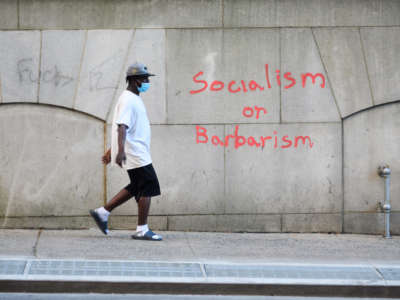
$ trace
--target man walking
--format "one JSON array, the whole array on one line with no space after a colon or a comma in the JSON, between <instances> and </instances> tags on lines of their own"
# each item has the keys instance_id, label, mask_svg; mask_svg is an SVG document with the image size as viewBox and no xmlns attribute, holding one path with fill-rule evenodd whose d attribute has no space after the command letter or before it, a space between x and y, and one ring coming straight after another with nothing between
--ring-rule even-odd
<instances>
[{"instance_id":1,"label":"man walking","mask_svg":"<svg viewBox=\"0 0 400 300\"><path fill-rule=\"evenodd\" d=\"M119 98L115 108L112 126L112 137L111 148L106 152L102 158L104 164L112 162L127 170L130 179L130 183L112 198L105 206L89 211L91 215L100 229L104 234L108 234L108 218L112 210L125 202L134 196L138 205L138 225L135 233L131 237L136 239L160 241L163 238L151 231L148 226L147 219L150 207L151 197L161 195L158 179L152 164L150 149L151 131L146 109L140 96L140 92L146 92L150 85L149 77L155 75L149 73L146 66L140 63L135 63L129 67L126 74L127 90L124 91Z\"/></svg>"}]
</instances>

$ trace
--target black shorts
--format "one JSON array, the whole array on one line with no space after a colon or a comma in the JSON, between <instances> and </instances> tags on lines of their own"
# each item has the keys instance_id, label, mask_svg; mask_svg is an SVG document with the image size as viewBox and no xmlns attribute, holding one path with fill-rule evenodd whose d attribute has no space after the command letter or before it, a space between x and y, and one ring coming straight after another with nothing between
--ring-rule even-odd
<instances>
[{"instance_id":1,"label":"black shorts","mask_svg":"<svg viewBox=\"0 0 400 300\"><path fill-rule=\"evenodd\" d=\"M125 188L131 195L135 197L136 201L138 201L141 196L149 197L161 195L158 179L155 171L151 163L145 166L137 168L127 170L131 182Z\"/></svg>"}]
</instances>

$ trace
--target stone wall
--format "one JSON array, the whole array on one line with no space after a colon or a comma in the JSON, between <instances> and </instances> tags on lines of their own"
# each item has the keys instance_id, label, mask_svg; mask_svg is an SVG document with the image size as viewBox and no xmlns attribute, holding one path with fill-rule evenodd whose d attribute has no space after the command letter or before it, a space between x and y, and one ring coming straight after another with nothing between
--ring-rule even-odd
<instances>
[{"instance_id":1,"label":"stone wall","mask_svg":"<svg viewBox=\"0 0 400 300\"><path fill-rule=\"evenodd\" d=\"M310 1L212 0L65 1L57 0L0 1L0 226L8 228L85 228L93 226L87 210L101 205L128 183L127 173L117 167L101 166L101 155L109 146L113 108L120 93L125 89L124 72L133 61L143 61L156 76L151 78L152 87L143 96L152 125L152 157L161 184L162 196L152 198L150 223L155 230L231 231L266 232L336 232L383 233L383 215L379 205L384 196L384 183L377 173L378 166L387 162L392 169L392 234L400 234L400 55L400 2L393 0ZM111 228L135 228L137 211L135 200L131 201L112 212Z\"/></svg>"}]
</instances>

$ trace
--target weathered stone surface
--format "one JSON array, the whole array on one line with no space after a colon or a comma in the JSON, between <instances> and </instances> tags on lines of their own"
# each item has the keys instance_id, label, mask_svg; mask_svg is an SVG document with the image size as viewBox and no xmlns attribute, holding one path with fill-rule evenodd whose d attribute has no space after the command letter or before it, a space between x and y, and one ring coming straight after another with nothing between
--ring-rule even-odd
<instances>
[{"instance_id":1,"label":"weathered stone surface","mask_svg":"<svg viewBox=\"0 0 400 300\"><path fill-rule=\"evenodd\" d=\"M229 27L234 26L254 27L287 26L367 26L400 25L400 5L398 1L394 0L354 0L342 1L336 0L332 1L310 0L306 1L296 0L252 0L248 1L236 0L224 0L224 24Z\"/></svg>"},{"instance_id":2,"label":"weathered stone surface","mask_svg":"<svg viewBox=\"0 0 400 300\"><path fill-rule=\"evenodd\" d=\"M277 9L278 5L276 0L252 0L248 1L234 0L224 0L224 26L229 27L270 27L278 25L277 13Z\"/></svg>"},{"instance_id":3,"label":"weathered stone surface","mask_svg":"<svg viewBox=\"0 0 400 300\"><path fill-rule=\"evenodd\" d=\"M3 228L10 228L29 229L34 228L57 229L85 229L96 226L91 216L86 211L87 216L40 216L18 217L11 217L7 218L1 217L0 222L3 226ZM83 214L86 212L81 212Z\"/></svg>"},{"instance_id":4,"label":"weathered stone surface","mask_svg":"<svg viewBox=\"0 0 400 300\"><path fill-rule=\"evenodd\" d=\"M390 216L390 230L391 234L394 234L399 235L400 233L400 213L398 212L393 213L393 211Z\"/></svg>"},{"instance_id":5,"label":"weathered stone surface","mask_svg":"<svg viewBox=\"0 0 400 300\"><path fill-rule=\"evenodd\" d=\"M133 30L90 30L88 34L78 89L74 107L76 109L88 113L105 120L116 92L126 58L128 47L133 34Z\"/></svg>"},{"instance_id":6,"label":"weathered stone surface","mask_svg":"<svg viewBox=\"0 0 400 300\"><path fill-rule=\"evenodd\" d=\"M341 113L341 117L345 117L353 113L373 105L370 86L369 85L367 72L360 40L359 30L351 28L331 29L318 28L313 30L331 83L333 91Z\"/></svg>"},{"instance_id":7,"label":"weathered stone surface","mask_svg":"<svg viewBox=\"0 0 400 300\"><path fill-rule=\"evenodd\" d=\"M244 215L216 215L217 223L217 231L220 232L281 232L281 215L261 215L257 214L251 215Z\"/></svg>"},{"instance_id":8,"label":"weathered stone surface","mask_svg":"<svg viewBox=\"0 0 400 300\"><path fill-rule=\"evenodd\" d=\"M342 159L341 146L341 127L340 123L322 124L264 124L240 125L238 135L246 137L253 136L257 138L261 136L269 136L273 138L266 142L264 149L246 145L236 149L231 145L226 148L225 167L226 213L242 213L246 214L261 213L334 213L340 211L342 204L342 188L341 163ZM300 139L298 147L294 147L295 136L309 136L313 144L312 149L309 142L302 144ZM234 126L226 125L225 135L234 133ZM287 135L292 144L287 148L280 148L289 144L281 139ZM274 148L275 135L277 139L277 148Z\"/></svg>"},{"instance_id":9,"label":"weathered stone surface","mask_svg":"<svg viewBox=\"0 0 400 300\"><path fill-rule=\"evenodd\" d=\"M400 103L396 103L374 108L351 117L344 121L344 206L345 212L378 212L379 208L378 203L384 201L384 179L379 176L377 171L379 166L388 163L392 171L391 180L392 209L396 210L400 210L400 203L398 196L400 193L400 162L399 158L400 148Z\"/></svg>"},{"instance_id":10,"label":"weathered stone surface","mask_svg":"<svg viewBox=\"0 0 400 300\"><path fill-rule=\"evenodd\" d=\"M121 28L144 27L206 27L221 26L222 22L221 15L221 0L193 0L189 1L185 0L154 0L150 1L144 0L134 1L124 0L120 1L94 0L79 1L69 0L54 0L50 1L46 0L20 0L20 16L21 28L40 28L63 29L92 28Z\"/></svg>"},{"instance_id":11,"label":"weathered stone surface","mask_svg":"<svg viewBox=\"0 0 400 300\"><path fill-rule=\"evenodd\" d=\"M378 104L392 101L400 99L400 88L399 84L400 78L400 58L398 50L400 47L400 27L388 27L386 28L361 28L361 32L362 42L364 43L365 53L369 75L373 92L374 100L375 104ZM397 3L400 7L400 2Z\"/></svg>"},{"instance_id":12,"label":"weathered stone surface","mask_svg":"<svg viewBox=\"0 0 400 300\"><path fill-rule=\"evenodd\" d=\"M346 213L345 211L344 218L343 231L346 233L352 233L375 234L384 234L385 230L384 223L384 213Z\"/></svg>"},{"instance_id":13,"label":"weathered stone surface","mask_svg":"<svg viewBox=\"0 0 400 300\"><path fill-rule=\"evenodd\" d=\"M128 0L123 1L107 3L112 13L107 13L105 23L112 28L116 27L120 28L133 27L174 27L214 27L222 25L221 14L222 7L221 0L167 0L169 1L158 0L148 1L144 0L132 2Z\"/></svg>"},{"instance_id":14,"label":"weathered stone surface","mask_svg":"<svg viewBox=\"0 0 400 300\"><path fill-rule=\"evenodd\" d=\"M279 87L271 81L271 89L267 87L265 68L265 64L268 64L271 75L274 70L279 67L279 35L277 29L244 29L222 30L213 29L209 30L167 30L167 79L168 123L174 124L189 123L195 124L204 123L260 123L279 122L280 103L279 98ZM245 106L256 106L263 107L269 112L265 115L261 114L260 118L247 118L242 115L242 111ZM207 81L208 89L191 95L191 91L199 91L205 84L195 82L193 77L200 72L204 73L196 78ZM224 82L224 89L217 91L209 90L214 80ZM249 85L251 80L255 80L264 90L250 90ZM233 79L235 82L232 87L233 91L240 88L240 92L232 93L228 91L229 84ZM242 79L245 83L247 91L246 93L241 84ZM218 89L222 84L213 86Z\"/></svg>"},{"instance_id":15,"label":"weathered stone surface","mask_svg":"<svg viewBox=\"0 0 400 300\"><path fill-rule=\"evenodd\" d=\"M161 124L166 123L166 96L165 73L165 30L161 29L137 29L134 33L134 37L131 47L128 51L128 58L125 65L120 79L118 91L116 92L112 107L108 113L107 121L110 125L112 122L115 105L120 95L127 87L126 80L126 71L131 64L137 61L145 64L148 68L149 72L155 74L156 76L150 77L151 88L145 93L140 94L145 104L149 119L152 124Z\"/></svg>"},{"instance_id":16,"label":"weathered stone surface","mask_svg":"<svg viewBox=\"0 0 400 300\"><path fill-rule=\"evenodd\" d=\"M96 207L103 202L103 169L99 160L103 147L103 123L78 113L62 109L45 106L21 105L5 105L0 107L0 139L2 143L0 158L0 216L72 216L87 215L89 208Z\"/></svg>"},{"instance_id":17,"label":"weathered stone surface","mask_svg":"<svg viewBox=\"0 0 400 300\"><path fill-rule=\"evenodd\" d=\"M285 232L332 232L339 233L343 230L341 228L342 218L341 214L287 214L282 216L282 231Z\"/></svg>"},{"instance_id":18,"label":"weathered stone surface","mask_svg":"<svg viewBox=\"0 0 400 300\"><path fill-rule=\"evenodd\" d=\"M72 107L79 76L81 59L83 53L83 49L85 37L85 31L78 30L76 31L43 31L42 42L41 75L40 82L39 103L47 103L59 106Z\"/></svg>"},{"instance_id":19,"label":"weathered stone surface","mask_svg":"<svg viewBox=\"0 0 400 300\"><path fill-rule=\"evenodd\" d=\"M0 31L0 71L2 98L2 102L37 102L38 92L39 65L40 47L40 31Z\"/></svg>"},{"instance_id":20,"label":"weathered stone surface","mask_svg":"<svg viewBox=\"0 0 400 300\"><path fill-rule=\"evenodd\" d=\"M153 202L152 213L156 215L175 214L217 214L223 211L224 205L222 200L224 197L224 154L223 150L212 145L196 144L196 130L195 126L164 125L152 125L152 152L153 164L158 176L161 188L161 197L155 197ZM211 131L216 133L222 135L224 130L223 126L214 125L204 126Z\"/></svg>"},{"instance_id":21,"label":"weathered stone surface","mask_svg":"<svg viewBox=\"0 0 400 300\"><path fill-rule=\"evenodd\" d=\"M121 230L119 229L130 230L136 230L136 228L138 224L138 217L136 216L123 216L117 215L113 212L109 219L109 227L111 230L116 229ZM151 214L148 218L148 222L149 226L152 230L167 230L167 216L151 216Z\"/></svg>"},{"instance_id":22,"label":"weathered stone surface","mask_svg":"<svg viewBox=\"0 0 400 300\"><path fill-rule=\"evenodd\" d=\"M17 29L18 25L18 2L13 0L4 0L0 2L0 29Z\"/></svg>"},{"instance_id":23,"label":"weathered stone surface","mask_svg":"<svg viewBox=\"0 0 400 300\"><path fill-rule=\"evenodd\" d=\"M181 214L196 214L221 213L223 209L224 185L224 155L223 150L211 145L196 144L196 131L195 126L182 125L152 125L152 135L151 150L153 165L159 180L161 191L161 196L153 197L150 214L158 215ZM115 167L107 167L107 197L108 201L130 182L127 172L115 165ZM137 201L133 198L112 212L117 215L128 215L137 214ZM223 135L223 126L205 126L211 131Z\"/></svg>"},{"instance_id":24,"label":"weathered stone surface","mask_svg":"<svg viewBox=\"0 0 400 300\"><path fill-rule=\"evenodd\" d=\"M71 29L94 28L104 28L104 14L106 13L104 5L107 1L79 1L69 0L65 1L61 0L21 0L19 5L20 7L20 27L23 29Z\"/></svg>"},{"instance_id":25,"label":"weathered stone surface","mask_svg":"<svg viewBox=\"0 0 400 300\"><path fill-rule=\"evenodd\" d=\"M195 231L199 232L206 231L208 232L217 231L217 220L218 216L214 215L190 215L186 216L168 216L168 230L177 231Z\"/></svg>"},{"instance_id":26,"label":"weathered stone surface","mask_svg":"<svg viewBox=\"0 0 400 300\"><path fill-rule=\"evenodd\" d=\"M325 122L340 121L340 117L338 111L321 59L311 31L311 29L281 29L281 57L282 63L280 72L281 82L282 121L287 122ZM325 86L321 87L323 83L321 76L317 76L313 85L311 76L306 76L303 82L302 75L309 73L315 76L318 73L322 74L325 79ZM293 81L284 79L284 74L289 71L291 76L296 81L295 85L290 87Z\"/></svg>"}]
</instances>

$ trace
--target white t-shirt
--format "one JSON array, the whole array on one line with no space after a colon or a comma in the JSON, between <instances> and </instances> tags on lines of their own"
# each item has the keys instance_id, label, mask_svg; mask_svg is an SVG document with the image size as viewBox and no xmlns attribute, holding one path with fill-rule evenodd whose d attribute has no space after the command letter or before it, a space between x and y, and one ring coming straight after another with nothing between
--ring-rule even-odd
<instances>
[{"instance_id":1,"label":"white t-shirt","mask_svg":"<svg viewBox=\"0 0 400 300\"><path fill-rule=\"evenodd\" d=\"M150 127L150 123L148 119L146 109L141 98L137 95L126 89L119 98L115 107L112 128L111 154L112 164L118 166L115 161L118 151L118 124L124 124L128 127L126 131L125 149L126 159L126 163L122 163L123 168L127 170L144 166L152 163L150 152L151 131Z\"/></svg>"}]
</instances>

